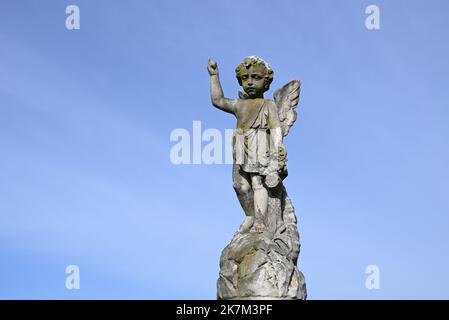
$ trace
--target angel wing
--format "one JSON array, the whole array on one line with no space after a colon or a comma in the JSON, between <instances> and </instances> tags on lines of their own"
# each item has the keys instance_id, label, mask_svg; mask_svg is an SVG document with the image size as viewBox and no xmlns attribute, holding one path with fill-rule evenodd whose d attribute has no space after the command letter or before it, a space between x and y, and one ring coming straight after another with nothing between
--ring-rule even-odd
<instances>
[{"instance_id":1,"label":"angel wing","mask_svg":"<svg viewBox=\"0 0 449 320\"><path fill-rule=\"evenodd\" d=\"M299 80L293 80L274 92L274 100L276 104L280 122L281 122L281 128L283 136L287 136L290 129L294 123L297 117L297 113L295 110L297 106L299 101L300 89L300 84L301 84Z\"/></svg>"}]
</instances>

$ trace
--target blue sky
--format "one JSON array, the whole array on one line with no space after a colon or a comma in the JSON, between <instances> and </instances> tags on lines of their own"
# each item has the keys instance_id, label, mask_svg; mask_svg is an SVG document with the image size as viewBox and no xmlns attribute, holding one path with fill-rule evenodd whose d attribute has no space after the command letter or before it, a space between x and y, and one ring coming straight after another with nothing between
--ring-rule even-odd
<instances>
[{"instance_id":1,"label":"blue sky","mask_svg":"<svg viewBox=\"0 0 449 320\"><path fill-rule=\"evenodd\" d=\"M445 1L216 1L1 1L0 11L0 298L115 299L214 299L220 253L242 221L243 214L232 189L229 165L173 165L170 161L170 133L178 127L192 131L192 121L200 120L203 128L233 129L236 119L210 106L207 58L218 60L225 95L236 98L238 88L233 69L247 55L258 55L268 61L276 72L269 95L292 78L301 78L302 92L298 120L285 141L289 154L289 175L285 183L299 219L302 247L299 266L305 275L310 299L448 299L449 191L449 43L448 34L449 2ZM65 28L65 7L76 3L81 10L81 29L70 31ZM365 29L365 8L372 3L380 7L381 30L372 31ZM80 266L80 290L65 289L65 266L73 264ZM369 290L365 288L366 265L380 266L380 290Z\"/></svg>"}]
</instances>

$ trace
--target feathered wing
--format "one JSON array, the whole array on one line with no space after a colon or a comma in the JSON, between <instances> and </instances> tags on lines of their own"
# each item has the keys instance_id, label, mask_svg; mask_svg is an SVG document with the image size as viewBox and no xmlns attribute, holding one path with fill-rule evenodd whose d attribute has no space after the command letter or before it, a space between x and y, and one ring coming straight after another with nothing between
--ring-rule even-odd
<instances>
[{"instance_id":1,"label":"feathered wing","mask_svg":"<svg viewBox=\"0 0 449 320\"><path fill-rule=\"evenodd\" d=\"M300 80L292 80L285 85L281 88L275 91L274 96L274 100L276 104L279 117L281 124L281 128L283 136L286 136L294 123L297 117L296 107L297 107L299 101L300 89Z\"/></svg>"}]
</instances>

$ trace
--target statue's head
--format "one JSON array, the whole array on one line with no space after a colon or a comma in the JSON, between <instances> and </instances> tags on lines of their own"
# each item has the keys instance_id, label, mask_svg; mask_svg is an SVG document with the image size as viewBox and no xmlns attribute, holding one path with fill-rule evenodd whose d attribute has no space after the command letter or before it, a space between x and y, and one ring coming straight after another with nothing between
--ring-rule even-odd
<instances>
[{"instance_id":1,"label":"statue's head","mask_svg":"<svg viewBox=\"0 0 449 320\"><path fill-rule=\"evenodd\" d=\"M269 64L262 59L258 57L254 56L249 56L244 59L236 68L236 76L239 83L242 87L246 94L250 97L258 97L263 96L263 93L268 90L273 79L273 71Z\"/></svg>"}]
</instances>

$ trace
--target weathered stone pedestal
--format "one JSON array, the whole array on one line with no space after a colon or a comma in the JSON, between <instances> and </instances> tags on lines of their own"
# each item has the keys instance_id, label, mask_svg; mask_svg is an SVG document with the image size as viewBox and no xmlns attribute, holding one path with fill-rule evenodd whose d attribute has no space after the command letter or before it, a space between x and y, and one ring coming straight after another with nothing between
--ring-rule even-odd
<instances>
[{"instance_id":1,"label":"weathered stone pedestal","mask_svg":"<svg viewBox=\"0 0 449 320\"><path fill-rule=\"evenodd\" d=\"M300 249L300 241L294 209L284 187L281 182L279 187L270 190L268 206L269 227L265 232L255 232L251 231L243 233L237 232L233 237L229 245L223 250L220 261L220 272L217 284L217 299L306 299L307 294L304 276L297 268L297 262Z\"/></svg>"}]
</instances>

